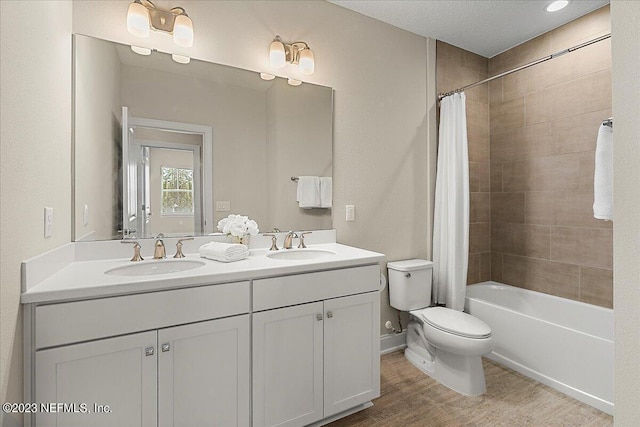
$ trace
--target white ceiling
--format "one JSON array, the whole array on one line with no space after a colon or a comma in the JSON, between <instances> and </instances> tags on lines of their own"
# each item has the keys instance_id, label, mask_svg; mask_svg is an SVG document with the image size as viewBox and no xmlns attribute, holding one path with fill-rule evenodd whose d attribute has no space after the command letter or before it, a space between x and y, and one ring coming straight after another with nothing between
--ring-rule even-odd
<instances>
[{"instance_id":1,"label":"white ceiling","mask_svg":"<svg viewBox=\"0 0 640 427\"><path fill-rule=\"evenodd\" d=\"M332 3L420 35L437 39L489 58L608 4L610 0L571 0L568 6L560 11L552 13L543 10L552 0L345 0L328 0Z\"/></svg>"}]
</instances>

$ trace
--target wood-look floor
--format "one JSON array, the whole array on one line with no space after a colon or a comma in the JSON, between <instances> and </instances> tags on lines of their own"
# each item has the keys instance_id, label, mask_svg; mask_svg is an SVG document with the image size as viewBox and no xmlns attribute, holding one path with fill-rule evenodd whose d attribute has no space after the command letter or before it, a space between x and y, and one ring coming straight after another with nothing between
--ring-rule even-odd
<instances>
[{"instance_id":1,"label":"wood-look floor","mask_svg":"<svg viewBox=\"0 0 640 427\"><path fill-rule=\"evenodd\" d=\"M467 397L454 392L422 373L406 360L402 350L381 356L381 397L375 400L373 407L329 424L330 427L351 426L407 427L468 426L543 427L552 426L613 426L613 417L489 360L484 359L487 391L483 396Z\"/></svg>"}]
</instances>

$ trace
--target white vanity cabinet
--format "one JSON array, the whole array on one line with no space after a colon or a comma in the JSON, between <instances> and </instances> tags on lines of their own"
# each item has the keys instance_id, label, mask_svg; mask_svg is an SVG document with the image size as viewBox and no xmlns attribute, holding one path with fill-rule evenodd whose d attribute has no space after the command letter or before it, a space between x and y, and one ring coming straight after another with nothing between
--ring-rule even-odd
<instances>
[{"instance_id":1,"label":"white vanity cabinet","mask_svg":"<svg viewBox=\"0 0 640 427\"><path fill-rule=\"evenodd\" d=\"M249 282L234 283L118 297L36 306L34 328L35 345L34 402L57 402L78 405L71 412L59 410L54 413L37 413L34 426L181 426L185 425L250 426L250 357Z\"/></svg>"},{"instance_id":2,"label":"white vanity cabinet","mask_svg":"<svg viewBox=\"0 0 640 427\"><path fill-rule=\"evenodd\" d=\"M44 403L63 403L87 406L83 408L72 408L70 412L49 413L42 411L35 415L35 426L137 426L152 427L156 425L156 414L157 408L156 393L157 385L156 381L157 359L154 355L150 357L145 356L145 348L155 348L156 340L156 331L117 337L36 352L36 385L35 402ZM80 415L75 410L84 410L88 412ZM99 410L94 404L102 405Z\"/></svg>"},{"instance_id":3,"label":"white vanity cabinet","mask_svg":"<svg viewBox=\"0 0 640 427\"><path fill-rule=\"evenodd\" d=\"M158 427L200 426L250 426L250 386L249 373L250 363L249 314L222 319L165 329L158 331L158 347L160 352L158 358Z\"/></svg>"},{"instance_id":4,"label":"white vanity cabinet","mask_svg":"<svg viewBox=\"0 0 640 427\"><path fill-rule=\"evenodd\" d=\"M253 314L253 426L305 426L328 418L366 403L379 396L379 294L378 289L379 267L375 265L273 278L254 281L254 311L262 310Z\"/></svg>"},{"instance_id":5,"label":"white vanity cabinet","mask_svg":"<svg viewBox=\"0 0 640 427\"><path fill-rule=\"evenodd\" d=\"M77 261L23 292L25 401L39 404L38 413L25 415L26 427L61 426L176 427L187 426L252 427L275 426L319 426L371 406L371 401L380 395L379 291L381 254L332 243L322 245L334 254L320 259L273 259L259 252L238 263L205 262L201 268L157 277L105 277L104 271L130 264L121 260ZM25 280L38 275L43 262L28 261ZM40 409L42 404L50 405L48 412Z\"/></svg>"}]
</instances>

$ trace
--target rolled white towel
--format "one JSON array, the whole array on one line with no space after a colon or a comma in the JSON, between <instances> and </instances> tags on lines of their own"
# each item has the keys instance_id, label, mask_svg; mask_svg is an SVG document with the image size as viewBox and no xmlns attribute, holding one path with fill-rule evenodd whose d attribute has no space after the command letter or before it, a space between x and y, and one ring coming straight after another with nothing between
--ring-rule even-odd
<instances>
[{"instance_id":1,"label":"rolled white towel","mask_svg":"<svg viewBox=\"0 0 640 427\"><path fill-rule=\"evenodd\" d=\"M249 254L249 249L246 245L215 242L211 242L200 246L199 251L200 257L214 260L222 262L229 262L238 261L247 258Z\"/></svg>"}]
</instances>

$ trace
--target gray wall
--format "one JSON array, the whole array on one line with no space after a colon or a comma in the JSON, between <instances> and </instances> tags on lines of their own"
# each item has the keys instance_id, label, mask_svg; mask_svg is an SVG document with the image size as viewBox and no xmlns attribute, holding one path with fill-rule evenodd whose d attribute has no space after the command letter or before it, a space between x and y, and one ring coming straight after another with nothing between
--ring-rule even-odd
<instances>
[{"instance_id":1,"label":"gray wall","mask_svg":"<svg viewBox=\"0 0 640 427\"><path fill-rule=\"evenodd\" d=\"M640 357L640 315L638 309L640 303L640 237L640 170L638 166L640 125L640 78L638 74L640 67L640 25L640 1L615 1L611 5L612 28L613 114L615 119L614 174L614 279L615 340L615 424L619 426L640 426Z\"/></svg>"}]
</instances>

